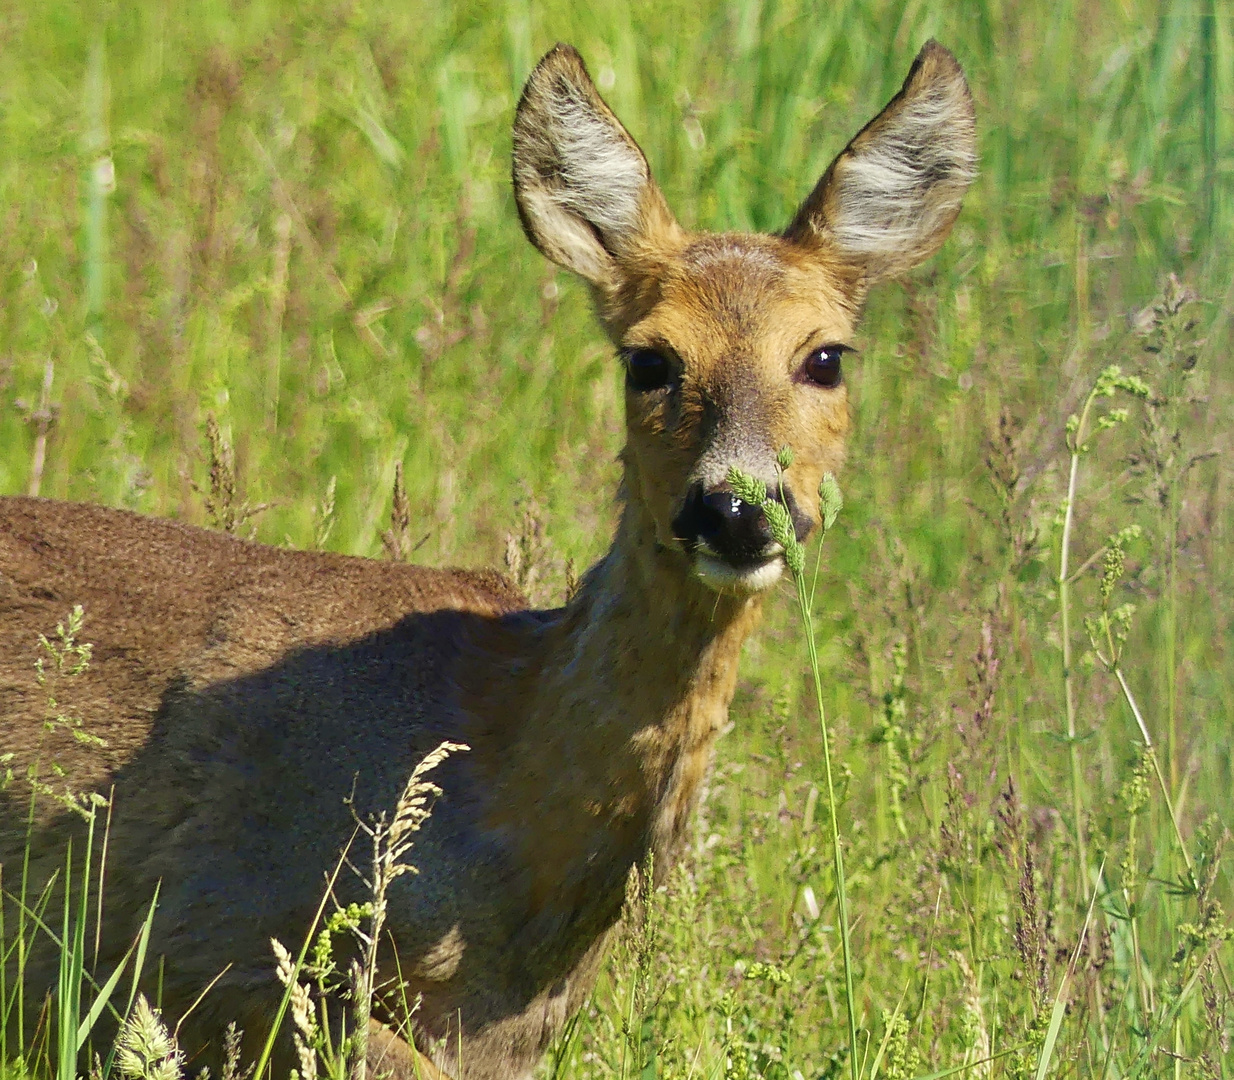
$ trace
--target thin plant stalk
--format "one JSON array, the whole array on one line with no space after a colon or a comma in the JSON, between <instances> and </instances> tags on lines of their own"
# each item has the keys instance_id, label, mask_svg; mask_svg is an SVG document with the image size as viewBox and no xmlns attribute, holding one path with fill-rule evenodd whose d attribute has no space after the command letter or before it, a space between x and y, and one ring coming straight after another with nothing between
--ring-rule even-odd
<instances>
[{"instance_id":1,"label":"thin plant stalk","mask_svg":"<svg viewBox=\"0 0 1234 1080\"><path fill-rule=\"evenodd\" d=\"M1039 1056L1034 1080L1045 1080L1049 1073L1049 1066L1066 1012L1067 998L1066 991L1069 983L1073 977L1091 925L1096 896L1095 891L1089 900L1085 919L1078 942L1060 982L1051 1011L1051 1016L1046 1035ZM1098 881L1100 882L1104 866L1104 862L1098 871Z\"/></svg>"},{"instance_id":2,"label":"thin plant stalk","mask_svg":"<svg viewBox=\"0 0 1234 1080\"><path fill-rule=\"evenodd\" d=\"M1127 992L1139 1005L1144 1023L1148 1022L1153 1010L1150 979L1146 977L1144 960L1140 941L1138 904L1135 892L1125 877L1122 883L1122 892L1127 912L1132 954L1134 961L1131 965L1135 986ZM1128 859L1134 869L1137 865L1137 827L1142 806L1138 802L1129 814L1129 826L1127 844ZM1138 879L1138 869L1135 874Z\"/></svg>"},{"instance_id":3,"label":"thin plant stalk","mask_svg":"<svg viewBox=\"0 0 1234 1080\"><path fill-rule=\"evenodd\" d=\"M84 90L85 131L82 141L82 148L88 167L88 194L85 221L84 286L87 322L93 327L102 319L106 294L107 225L107 199L115 187L115 170L109 151L107 63L105 37L98 31L91 45Z\"/></svg>"},{"instance_id":4,"label":"thin plant stalk","mask_svg":"<svg viewBox=\"0 0 1234 1080\"><path fill-rule=\"evenodd\" d=\"M1211 241L1215 234L1219 194L1217 179L1218 157L1217 120L1219 110L1216 72L1217 0L1204 0L1200 17L1202 147L1205 183L1206 240Z\"/></svg>"},{"instance_id":5,"label":"thin plant stalk","mask_svg":"<svg viewBox=\"0 0 1234 1080\"><path fill-rule=\"evenodd\" d=\"M1121 667L1123 631L1116 635L1114 623L1118 613L1112 617L1107 606L1099 619L1091 620L1088 625L1096 656L1106 670L1115 676L1126 701L1131 710L1158 783L1170 820L1176 842L1186 868L1189 883L1193 888L1197 884L1193 865L1179 825L1171 794L1171 789L1161 765L1150 731ZM1121 555L1116 559L1115 570L1107 570L1107 576L1103 582L1103 596L1108 604L1108 590L1121 572ZM1116 538L1111 541L1111 549L1119 556L1119 542ZM1104 638L1104 653L1098 642L1098 637Z\"/></svg>"},{"instance_id":6,"label":"thin plant stalk","mask_svg":"<svg viewBox=\"0 0 1234 1080\"><path fill-rule=\"evenodd\" d=\"M1139 378L1124 375L1119 367L1110 365L1100 373L1085 400L1079 416L1072 415L1066 423L1067 445L1071 455L1060 550L1058 585L1062 646L1064 700L1066 717L1066 737L1069 757L1074 835L1078 858L1079 893L1087 903L1090 895L1087 853L1084 833L1082 779L1079 756L1071 632L1071 587L1074 577L1070 571L1071 542L1074 525L1080 458L1089 448L1088 439L1124 421L1128 414L1126 409L1112 409L1092 420L1093 408L1098 399L1111 397L1120 390L1139 397L1148 396L1148 387Z\"/></svg>"},{"instance_id":7,"label":"thin plant stalk","mask_svg":"<svg viewBox=\"0 0 1234 1080\"><path fill-rule=\"evenodd\" d=\"M354 989L356 999L354 1044L351 1080L368 1080L367 1050L372 1004L377 987L378 951L388 908L388 894L395 880L404 874L419 872L404 859L412 848L415 835L432 813L432 800L441 794L441 789L424 778L452 754L469 750L466 744L444 741L414 768L390 819L383 813L369 823L355 818L357 830L365 833L372 843L371 878L366 881L372 896L368 930L355 932L365 954ZM457 1069L463 1075L460 1043Z\"/></svg>"},{"instance_id":8,"label":"thin plant stalk","mask_svg":"<svg viewBox=\"0 0 1234 1080\"><path fill-rule=\"evenodd\" d=\"M1169 505L1164 511L1167 540L1166 567L1166 602L1165 606L1166 624L1164 648L1164 659L1166 683L1167 733L1166 751L1171 791L1177 790L1179 779L1179 733L1177 729L1177 567L1178 485L1174 483L1170 488Z\"/></svg>"},{"instance_id":9,"label":"thin plant stalk","mask_svg":"<svg viewBox=\"0 0 1234 1080\"><path fill-rule=\"evenodd\" d=\"M803 620L820 724L831 831L833 861L836 883L850 1046L850 1064L852 1080L858 1080L857 1059L857 1030L848 904L842 847L838 826L838 814L831 758L830 738L823 698L821 674L811 610L803 573L795 573L794 577L800 614Z\"/></svg>"},{"instance_id":10,"label":"thin plant stalk","mask_svg":"<svg viewBox=\"0 0 1234 1080\"><path fill-rule=\"evenodd\" d=\"M1068 487L1064 507L1064 517L1058 578L1061 627L1064 696L1066 720L1066 735L1069 757L1074 835L1078 856L1077 867L1080 894L1087 900L1089 895L1087 857L1083 823L1083 805L1081 789L1081 772L1078 753L1076 711L1070 624L1070 553L1080 458L1088 419L1098 393L1095 388L1088 395L1075 430L1069 440L1071 455Z\"/></svg>"},{"instance_id":11,"label":"thin plant stalk","mask_svg":"<svg viewBox=\"0 0 1234 1080\"><path fill-rule=\"evenodd\" d=\"M9 1060L7 1035L9 1003L6 976L8 953L5 944L5 908L3 884L3 864L0 864L0 1068L6 1067Z\"/></svg>"},{"instance_id":12,"label":"thin plant stalk","mask_svg":"<svg viewBox=\"0 0 1234 1080\"><path fill-rule=\"evenodd\" d=\"M81 1022L81 990L84 979L85 939L88 918L92 855L96 818L96 807L92 805L88 812L84 854L76 918L72 916L73 907L72 886L73 848L71 838L68 842L65 865L63 926L56 1005L57 1032L55 1074L58 1080L75 1080L77 1055L89 1030Z\"/></svg>"},{"instance_id":13,"label":"thin plant stalk","mask_svg":"<svg viewBox=\"0 0 1234 1080\"><path fill-rule=\"evenodd\" d=\"M803 622L820 723L835 875L850 1046L850 1070L852 1080L859 1080L857 1029L847 891L831 757L830 738L823 698L821 673L812 615L812 589L807 586L804 564L804 549L797 537L784 502L770 497L763 483L733 467L729 471L728 480L735 494L746 502L763 510L773 539L783 547L785 560L795 584L800 614ZM819 488L821 519L820 546L842 506L842 497L836 479L828 472ZM793 454L786 446L778 453L779 485L783 496L783 472L792 464Z\"/></svg>"},{"instance_id":14,"label":"thin plant stalk","mask_svg":"<svg viewBox=\"0 0 1234 1080\"><path fill-rule=\"evenodd\" d=\"M252 1073L254 1080L264 1080L280 1028L289 1006L293 989L302 969L326 906L333 893L333 888L339 874L346 861L347 856L356 834L354 830L343 848L339 858L326 884L326 888L306 934L272 1023Z\"/></svg>"},{"instance_id":15,"label":"thin plant stalk","mask_svg":"<svg viewBox=\"0 0 1234 1080\"><path fill-rule=\"evenodd\" d=\"M1144 742L1147 754L1157 779L1170 820L1179 851L1184 861L1190 883L1195 886L1194 867L1181 832L1168 785L1146 724L1137 702L1119 665L1116 661L1111 668L1111 672L1115 675L1127 703L1131 709Z\"/></svg>"},{"instance_id":16,"label":"thin plant stalk","mask_svg":"<svg viewBox=\"0 0 1234 1080\"><path fill-rule=\"evenodd\" d=\"M25 1030L24 1003L25 969L28 958L26 931L26 923L28 891L30 879L30 862L31 840L33 833L36 802L36 792L32 785L26 825L26 842L23 849L22 866L18 909L17 966L15 982L17 998L17 1023L16 1030L21 1038Z\"/></svg>"},{"instance_id":17,"label":"thin plant stalk","mask_svg":"<svg viewBox=\"0 0 1234 1080\"><path fill-rule=\"evenodd\" d=\"M107 815L105 821L98 876L97 897L97 906L96 910L93 961L93 967L97 970L99 953L101 945L101 926L103 914L103 904L104 890L113 806L114 802L114 783L107 800Z\"/></svg>"}]
</instances>

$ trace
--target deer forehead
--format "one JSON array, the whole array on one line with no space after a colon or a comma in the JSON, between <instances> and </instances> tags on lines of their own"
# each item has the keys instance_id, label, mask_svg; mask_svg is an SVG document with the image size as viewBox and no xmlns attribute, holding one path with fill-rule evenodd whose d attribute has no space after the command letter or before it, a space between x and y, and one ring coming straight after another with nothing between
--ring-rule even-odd
<instances>
[{"instance_id":1,"label":"deer forehead","mask_svg":"<svg viewBox=\"0 0 1234 1080\"><path fill-rule=\"evenodd\" d=\"M852 336L857 314L853 284L847 280L843 266L801 254L791 243L772 236L727 234L699 237L686 244L660 272L659 301L623 336L627 345L669 348L679 356L690 381L708 391L754 384L782 385L794 372L804 346L846 342Z\"/></svg>"},{"instance_id":2,"label":"deer forehead","mask_svg":"<svg viewBox=\"0 0 1234 1080\"><path fill-rule=\"evenodd\" d=\"M776 237L737 234L696 237L681 248L661 271L657 302L623 336L624 345L671 349L681 359L682 379L676 398L644 403L637 397L631 401L632 438L645 452L657 452L643 436L670 436L662 449L687 453L691 477L712 486L723 481L734 464L757 476L773 476L776 450L788 444L804 461L838 469L848 424L847 394L843 387L826 391L801 378L801 366L812 347L850 341L857 315L842 267L832 267L816 256L805 259L791 243ZM674 474L666 461L659 469L663 476Z\"/></svg>"}]
</instances>

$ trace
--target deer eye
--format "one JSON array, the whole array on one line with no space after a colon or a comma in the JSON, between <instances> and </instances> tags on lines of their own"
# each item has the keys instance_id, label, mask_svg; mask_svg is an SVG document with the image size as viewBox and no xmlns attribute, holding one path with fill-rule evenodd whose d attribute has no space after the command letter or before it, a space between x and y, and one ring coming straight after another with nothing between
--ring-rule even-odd
<instances>
[{"instance_id":1,"label":"deer eye","mask_svg":"<svg viewBox=\"0 0 1234 1080\"><path fill-rule=\"evenodd\" d=\"M847 346L836 344L829 344L816 349L807 357L803 366L803 372L808 379L818 385L827 388L834 388L842 383L841 358L844 352L851 351Z\"/></svg>"},{"instance_id":2,"label":"deer eye","mask_svg":"<svg viewBox=\"0 0 1234 1080\"><path fill-rule=\"evenodd\" d=\"M673 378L673 368L668 358L658 351L647 348L630 348L623 353L629 386L636 391L649 391L665 387Z\"/></svg>"}]
</instances>

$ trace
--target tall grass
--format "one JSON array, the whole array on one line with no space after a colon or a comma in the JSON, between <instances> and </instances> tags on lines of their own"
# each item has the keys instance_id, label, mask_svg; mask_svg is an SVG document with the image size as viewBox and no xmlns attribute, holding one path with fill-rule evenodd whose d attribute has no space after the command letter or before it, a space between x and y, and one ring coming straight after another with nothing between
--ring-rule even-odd
<instances>
[{"instance_id":1,"label":"tall grass","mask_svg":"<svg viewBox=\"0 0 1234 1080\"><path fill-rule=\"evenodd\" d=\"M635 1036L645 1076L918 1076L962 1066L979 1075L1194 1076L1229 1076L1230 871L1220 855L1234 781L1230 563L1230 346L1234 57L1231 12L1213 0L984 0L962 2L746 0L717 4L484 0L470 5L198 3L178 14L146 0L113 7L50 2L8 8L0 32L0 491L96 500L209 524L220 447L227 447L235 507L267 507L245 524L261 539L376 556L384 549L421 561L501 565L505 551L538 552L538 587L549 597L601 552L611 530L621 431L620 376L579 286L551 268L521 238L507 182L510 114L523 76L553 40L573 40L646 153L683 222L707 228L779 227L846 139L893 93L918 46L932 34L957 52L975 89L983 167L950 242L925 269L873 295L849 382L856 410L843 517L828 537L813 608L851 918L853 1045L836 908L840 889L820 815L822 756L809 656L787 588L747 650L742 683L689 849L659 903L654 950L622 949L556 1057L557 1076L628 1076ZM1067 423L1111 363L1150 388L1072 467ZM1195 298L1170 314L1171 272ZM630 981L641 970L638 1027L630 1031ZM1131 525L1116 580L1105 555Z\"/></svg>"}]
</instances>

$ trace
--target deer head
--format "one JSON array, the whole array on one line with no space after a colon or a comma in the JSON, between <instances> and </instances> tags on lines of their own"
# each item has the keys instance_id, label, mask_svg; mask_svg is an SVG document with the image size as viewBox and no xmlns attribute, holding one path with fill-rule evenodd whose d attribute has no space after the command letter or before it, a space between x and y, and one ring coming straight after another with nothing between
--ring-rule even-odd
<instances>
[{"instance_id":1,"label":"deer head","mask_svg":"<svg viewBox=\"0 0 1234 1080\"><path fill-rule=\"evenodd\" d=\"M726 479L732 466L765 481L789 509L799 538L804 540L816 523L818 482L841 465L850 414L841 370L870 284L907 270L932 254L947 236L975 170L975 134L972 101L961 69L948 50L931 41L919 53L901 90L833 161L783 233L776 235L690 233L674 220L640 149L602 100L576 50L558 44L529 76L514 124L514 185L519 214L528 237L547 257L589 282L600 320L626 367L627 441L624 453L626 495L632 509L644 515L658 548L713 589L738 592L763 590L779 579L785 564L762 513L733 494ZM776 468L777 451L791 447L793 464L781 475Z\"/></svg>"}]
</instances>

